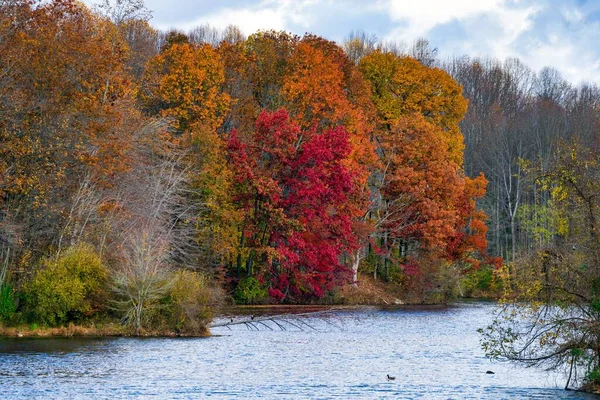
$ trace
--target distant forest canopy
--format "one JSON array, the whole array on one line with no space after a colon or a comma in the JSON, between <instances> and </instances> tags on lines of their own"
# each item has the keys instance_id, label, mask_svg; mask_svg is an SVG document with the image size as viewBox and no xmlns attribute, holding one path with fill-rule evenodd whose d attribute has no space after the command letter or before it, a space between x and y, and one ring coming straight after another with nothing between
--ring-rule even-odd
<instances>
[{"instance_id":1,"label":"distant forest canopy","mask_svg":"<svg viewBox=\"0 0 600 400\"><path fill-rule=\"evenodd\" d=\"M342 45L308 33L301 37L284 32L262 31L246 37L233 25L221 31L204 25L187 32L155 30L148 22L150 14L140 0L108 1L93 11L76 0L8 0L0 4L0 286L17 311L54 323L106 310L106 298L117 301L130 322L140 327L143 313L167 298L182 270L218 281L239 301L305 302L325 298L347 283L357 280L359 271L394 283L406 290L421 293L451 284L464 274L483 268L494 270L522 255L565 239L565 216L554 198L553 186L539 184L535 177L551 169L560 146L573 142L597 152L600 92L595 84L570 85L551 67L536 73L514 58L506 61L460 57L442 62L425 38L408 48L355 31ZM44 304L53 302L49 271L67 271L78 256L97 258L101 272L94 272L95 291L85 282L91 272L80 272L80 298L90 300L85 307L48 317Z\"/></svg>"}]
</instances>

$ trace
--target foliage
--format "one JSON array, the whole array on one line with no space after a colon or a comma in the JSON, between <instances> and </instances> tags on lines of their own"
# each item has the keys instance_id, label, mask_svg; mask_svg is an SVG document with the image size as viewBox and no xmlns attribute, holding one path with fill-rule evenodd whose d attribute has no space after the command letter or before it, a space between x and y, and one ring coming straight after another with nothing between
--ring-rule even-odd
<instances>
[{"instance_id":1,"label":"foliage","mask_svg":"<svg viewBox=\"0 0 600 400\"><path fill-rule=\"evenodd\" d=\"M263 112L256 123L256 130L245 144L233 131L229 145L229 153L234 166L236 186L236 202L246 213L242 242L248 250L247 270L250 277L253 262L263 263L261 273L271 285L270 295L278 300L311 296L321 297L337 283L345 280L345 270L339 261L341 254L356 245L352 232L351 216L343 205L354 189L350 175L343 163L350 150L348 135L342 127L318 133L314 130L302 132L298 126L290 122L286 110L273 113Z\"/></svg>"},{"instance_id":2,"label":"foliage","mask_svg":"<svg viewBox=\"0 0 600 400\"><path fill-rule=\"evenodd\" d=\"M406 239L415 239L420 241L425 248L443 247L451 237L455 236L458 216L456 205L460 192L456 190L463 184L458 174L458 166L454 164L448 155L447 147L441 138L442 134L438 128L418 116L401 120L395 125L389 138L390 142L388 147L390 170L383 194L385 199L399 198L403 195L409 198L402 212L409 214L401 219L404 223L404 227L391 226L390 229L396 230L395 234Z\"/></svg>"},{"instance_id":3,"label":"foliage","mask_svg":"<svg viewBox=\"0 0 600 400\"><path fill-rule=\"evenodd\" d=\"M26 307L32 320L52 326L64 324L70 321L91 317L106 308L106 299L107 271L94 249L89 244L80 244L69 248L62 254L58 260L47 259L25 288Z\"/></svg>"},{"instance_id":4,"label":"foliage","mask_svg":"<svg viewBox=\"0 0 600 400\"><path fill-rule=\"evenodd\" d=\"M60 1L32 1L0 2L0 36L2 40L0 62L1 79L0 87L0 172L2 183L2 238L9 241L11 253L10 261L13 279L17 286L31 275L42 258L62 249L61 239L67 236L75 242L85 240L84 225L93 225L95 204L88 203L90 213L75 224L77 205L88 201L77 196L83 180L90 187L107 187L130 164L125 154L131 143L127 126L138 113L131 106L132 83L124 65L127 44L121 40L114 25L91 12L80 2L68 0Z\"/></svg>"},{"instance_id":5,"label":"foliage","mask_svg":"<svg viewBox=\"0 0 600 400\"><path fill-rule=\"evenodd\" d=\"M406 257L415 257L414 250L425 252L418 256L424 262L415 264L424 267L437 258L440 264L450 265L466 261L476 265L486 256L486 215L477 209L476 200L484 196L487 180L482 175L473 179L465 177L462 164L463 140L458 124L466 112L467 103L462 95L460 86L445 72L440 69L424 65L412 58L376 49L360 59L357 67L371 87L372 101L377 112L377 128L374 133L380 165L370 177L373 190L370 216L377 229L373 238L380 250L381 257L394 263L413 264ZM437 275L449 272L427 267L428 272L408 279L404 284L419 292L433 285ZM402 248L394 258L395 248Z\"/></svg>"},{"instance_id":6,"label":"foliage","mask_svg":"<svg viewBox=\"0 0 600 400\"><path fill-rule=\"evenodd\" d=\"M0 238L3 268L16 287L24 287L30 316L51 325L91 315L100 306L89 299L86 286L73 277L57 279L74 249L63 249L71 243L90 242L107 265L114 303L138 334L154 316L166 315L168 296L177 329L197 331L193 315L205 313L201 275L188 275L194 299L174 294L184 278L175 271L195 269L209 276L216 271L227 271L227 282L239 282L240 301L257 301L260 296L287 303L325 299L357 273L364 257L374 276L422 291L451 292L445 287L460 278L460 266L487 261L487 217L476 205L486 192L487 178L472 169L467 176L463 167L463 135L458 125L468 108L460 85L435 64L435 52L424 39L414 44L412 58L364 36L348 46L350 55L334 42L309 33L301 37L284 32L262 31L245 38L235 26L221 32L206 26L190 32L161 32L149 26L149 13L140 0L106 1L94 11L74 0L0 2ZM542 199L535 214L540 221L547 199ZM552 102L546 99L541 110L556 110ZM521 229L528 232L540 228L523 225ZM492 121L499 112L481 116Z\"/></svg>"},{"instance_id":7,"label":"foliage","mask_svg":"<svg viewBox=\"0 0 600 400\"><path fill-rule=\"evenodd\" d=\"M141 99L148 113L154 115L159 114L164 117L172 117L176 119L177 128L184 132L194 126L200 126L207 131L214 131L220 124L229 102L229 96L221 92L221 86L224 81L223 65L217 52L209 45L195 45L188 43L175 43L166 48L149 62L142 84Z\"/></svg>"},{"instance_id":8,"label":"foliage","mask_svg":"<svg viewBox=\"0 0 600 400\"><path fill-rule=\"evenodd\" d=\"M205 256L203 260L206 264L220 263L234 252L237 225L240 217L231 204L231 196L232 173L226 162L226 142L217 134L217 130L222 124L230 104L230 96L222 91L225 80L224 64L219 53L208 44L197 45L184 40L179 43L170 43L164 50L149 61L142 83L140 97L147 113L173 119L178 134L170 139L188 153L182 162L189 170L189 187L193 204L203 204L197 220L198 232L197 242L202 244Z\"/></svg>"},{"instance_id":9,"label":"foliage","mask_svg":"<svg viewBox=\"0 0 600 400\"><path fill-rule=\"evenodd\" d=\"M600 331L600 309L598 299L600 295L600 244L596 223L600 209L596 199L600 191L598 180L600 169L600 159L597 154L576 144L562 145L557 155L553 169L539 176L539 183L548 187L553 195L552 201L557 205L560 218L566 218L571 229L564 232L559 245L540 250L512 266L513 290L507 293L505 304L499 311L492 325L485 330L483 344L488 356L522 362L530 365L543 365L550 369L562 369L568 375L567 384L585 382L586 376L593 380L593 371L598 369L600 356L598 339Z\"/></svg>"},{"instance_id":10,"label":"foliage","mask_svg":"<svg viewBox=\"0 0 600 400\"><path fill-rule=\"evenodd\" d=\"M430 122L444 129L442 136L447 145L450 159L458 165L462 165L463 155L463 140L458 124L463 117L467 110L467 100L463 97L460 85L445 72L438 68L427 67L411 57L397 56L391 53L382 52L377 50L362 58L359 63L359 69L371 84L373 93L373 101L378 112L379 123L383 125L392 124L401 117L413 114L420 114L427 118Z\"/></svg>"},{"instance_id":11,"label":"foliage","mask_svg":"<svg viewBox=\"0 0 600 400\"><path fill-rule=\"evenodd\" d=\"M561 218L556 208L551 200L544 205L525 204L518 210L517 217L523 230L532 237L535 242L546 244L550 243L555 234L566 234L565 229L568 225L564 218Z\"/></svg>"},{"instance_id":12,"label":"foliage","mask_svg":"<svg viewBox=\"0 0 600 400\"><path fill-rule=\"evenodd\" d=\"M10 322L14 315L16 311L15 299L13 287L6 283L0 286L0 322L6 323Z\"/></svg>"},{"instance_id":13,"label":"foliage","mask_svg":"<svg viewBox=\"0 0 600 400\"><path fill-rule=\"evenodd\" d=\"M502 276L502 272L493 265L488 264L484 264L476 268L470 268L463 276L459 285L460 295L464 297L486 297L497 298L501 297L504 291L504 281Z\"/></svg>"},{"instance_id":14,"label":"foliage","mask_svg":"<svg viewBox=\"0 0 600 400\"><path fill-rule=\"evenodd\" d=\"M237 304L255 304L265 302L269 294L265 285L260 282L256 277L251 276L243 278L238 284L234 293L234 298Z\"/></svg>"},{"instance_id":15,"label":"foliage","mask_svg":"<svg viewBox=\"0 0 600 400\"><path fill-rule=\"evenodd\" d=\"M208 323L212 320L211 297L211 292L206 278L199 273L191 271L182 270L176 272L166 300L166 309L163 313L167 314L169 326L177 332L188 334L206 334Z\"/></svg>"}]
</instances>

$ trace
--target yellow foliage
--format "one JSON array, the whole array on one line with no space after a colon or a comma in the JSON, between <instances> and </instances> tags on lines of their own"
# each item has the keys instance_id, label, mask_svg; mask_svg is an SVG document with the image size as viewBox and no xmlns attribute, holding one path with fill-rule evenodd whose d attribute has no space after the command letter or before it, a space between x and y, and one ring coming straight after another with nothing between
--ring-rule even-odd
<instances>
[{"instance_id":1,"label":"yellow foliage","mask_svg":"<svg viewBox=\"0 0 600 400\"><path fill-rule=\"evenodd\" d=\"M380 126L385 127L391 126L402 117L417 113L423 115L431 122L443 128L445 132L445 140L452 159L457 165L462 165L464 145L463 138L458 125L466 113L468 102L462 95L462 87L444 71L438 68L426 67L413 58L376 51L360 59L359 69L367 80L371 83L373 95L373 101L378 112Z\"/></svg>"}]
</instances>

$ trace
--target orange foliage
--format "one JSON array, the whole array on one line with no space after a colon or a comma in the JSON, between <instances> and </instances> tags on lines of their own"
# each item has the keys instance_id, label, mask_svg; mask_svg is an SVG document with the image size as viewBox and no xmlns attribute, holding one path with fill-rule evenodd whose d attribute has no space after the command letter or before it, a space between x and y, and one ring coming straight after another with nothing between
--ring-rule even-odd
<instances>
[{"instance_id":1,"label":"orange foliage","mask_svg":"<svg viewBox=\"0 0 600 400\"><path fill-rule=\"evenodd\" d=\"M253 127L251 123L263 109L275 110L285 106L290 112L291 118L307 133L343 125L349 133L352 150L344 164L352 171L354 184L361 189L347 205L357 217L364 214L368 200L367 178L376 161L371 138L376 114L370 99L369 86L336 43L309 34L301 39L288 33L268 31L251 35L245 43L232 45L223 42L219 49L226 63L226 87L234 100L226 131L235 127L241 137L251 134ZM299 141L311 139L302 136Z\"/></svg>"},{"instance_id":2,"label":"orange foliage","mask_svg":"<svg viewBox=\"0 0 600 400\"><path fill-rule=\"evenodd\" d=\"M147 112L174 119L174 126L183 134L178 143L191 153L189 161L193 173L191 179L192 186L201 194L199 199L206 211L198 228L200 235L199 240L219 258L227 257L235 246L238 214L232 207L230 196L232 173L227 164L225 142L218 132L229 109L230 96L223 91L225 80L224 64L218 51L206 44L198 45L187 43L185 37L175 36L162 52L149 62L142 86L141 98L145 105Z\"/></svg>"},{"instance_id":3,"label":"orange foliage","mask_svg":"<svg viewBox=\"0 0 600 400\"><path fill-rule=\"evenodd\" d=\"M456 206L462 182L457 173L458 167L448 156L448 150L440 134L440 129L418 114L411 117L398 119L383 143L386 149L389 164L387 177L383 191L384 201L390 201L401 196L408 196L403 212L408 216L402 219L406 225L397 233L400 237L419 240L422 246L429 249L442 248L456 233L457 221L459 217ZM396 227L385 227L390 230Z\"/></svg>"},{"instance_id":4,"label":"orange foliage","mask_svg":"<svg viewBox=\"0 0 600 400\"><path fill-rule=\"evenodd\" d=\"M458 125L467 110L467 101L462 95L462 88L442 69L426 67L411 57L399 57L393 54L376 51L360 59L359 69L370 83L374 102L378 115L378 127L375 132L382 169L375 176L381 180L382 201L378 206L380 214L395 217L380 224L394 238L417 240L422 248L433 250L453 260L464 259L474 260L473 254L485 255L487 228L485 224L486 215L476 209L476 200L484 195L487 182L483 176L472 179L465 177L462 169L463 155L463 138Z\"/></svg>"},{"instance_id":5,"label":"orange foliage","mask_svg":"<svg viewBox=\"0 0 600 400\"><path fill-rule=\"evenodd\" d=\"M126 45L119 38L114 26L93 14L78 1L63 0L51 2L31 1L4 5L13 9L0 17L0 34L3 38L0 48L0 70L4 71L0 88L0 98L11 107L0 106L3 117L0 126L2 185L7 191L35 196L34 204L38 206L45 203L53 188L67 187L76 182L68 177L77 170L90 167L95 178L105 183L115 174L127 167L126 158L122 155L128 144L120 129L130 110L123 110L132 89L123 62L127 52Z\"/></svg>"},{"instance_id":6,"label":"orange foliage","mask_svg":"<svg viewBox=\"0 0 600 400\"><path fill-rule=\"evenodd\" d=\"M142 85L141 98L148 112L152 114L159 114L164 117L173 117L177 128L183 131L188 131L194 126L201 126L204 131L213 132L221 125L229 103L229 96L221 91L224 80L223 64L218 53L210 46L205 44L199 46L186 43L174 43L150 61Z\"/></svg>"},{"instance_id":7,"label":"orange foliage","mask_svg":"<svg viewBox=\"0 0 600 400\"><path fill-rule=\"evenodd\" d=\"M376 161L374 149L370 139L374 126L374 110L369 99L368 85L356 71L354 66L340 48L334 43L308 34L296 46L288 62L286 74L283 78L282 94L294 120L304 129L315 126L321 129L343 125L350 134L351 152L345 164L352 172L354 184L363 190L357 192L355 198L346 205L353 210L352 214L360 218L364 213L368 203L367 178Z\"/></svg>"}]
</instances>

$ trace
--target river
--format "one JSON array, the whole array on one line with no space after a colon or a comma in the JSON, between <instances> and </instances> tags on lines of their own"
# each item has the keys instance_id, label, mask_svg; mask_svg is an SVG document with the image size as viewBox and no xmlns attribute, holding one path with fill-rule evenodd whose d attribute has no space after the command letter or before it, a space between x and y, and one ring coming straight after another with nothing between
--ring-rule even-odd
<instances>
[{"instance_id":1,"label":"river","mask_svg":"<svg viewBox=\"0 0 600 400\"><path fill-rule=\"evenodd\" d=\"M369 309L338 311L322 315L294 318L277 326L274 322L254 323L253 328L243 324L212 329L215 336L209 338L151 339L126 338L0 339L0 399L23 398L81 398L108 399L127 398L299 398L482 399L593 399L598 397L563 390L564 377L505 363L492 362L484 357L476 330L489 322L494 305L483 303L465 303L447 307L412 307L390 310ZM249 317L233 316L234 322ZM387 374L397 378L388 382Z\"/></svg>"}]
</instances>

